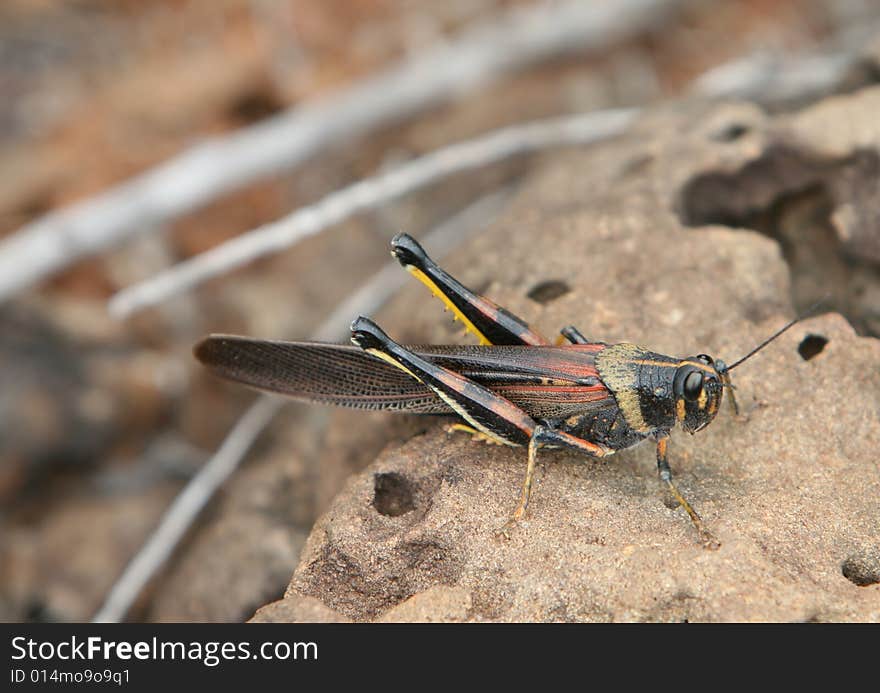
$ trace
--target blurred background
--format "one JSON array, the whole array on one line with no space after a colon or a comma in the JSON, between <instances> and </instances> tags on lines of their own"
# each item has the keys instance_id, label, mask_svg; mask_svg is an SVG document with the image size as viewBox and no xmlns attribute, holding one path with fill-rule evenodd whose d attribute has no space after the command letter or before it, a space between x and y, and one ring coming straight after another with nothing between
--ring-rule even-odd
<instances>
[{"instance_id":1,"label":"blurred background","mask_svg":"<svg viewBox=\"0 0 880 693\"><path fill-rule=\"evenodd\" d=\"M871 0L647 0L563 2L473 0L5 0L0 5L0 269L15 280L0 286L0 620L9 621L83 621L98 615L126 568L155 533L175 498L213 458L254 399L253 393L212 379L192 360L191 347L206 332L231 332L266 338L298 338L344 332L348 318L328 326L328 316L387 263L388 239L401 229L420 237L456 220L460 229L479 229L541 157L517 156L435 180L427 187L368 208L287 249L137 310L119 303L109 312L110 297L245 232L280 218L360 180L394 170L435 150L512 125L544 118L682 99L747 98L778 112L880 80L880 4ZM235 473L184 526L182 541L159 540L168 558L145 561L149 568L103 618L138 620L242 620L283 593L309 529L351 472L367 464L388 437L378 433L353 448L337 416L294 404L280 412L258 411ZM863 334L880 334L878 320L852 309L847 316ZM83 211L74 221L57 213L71 208Z\"/></svg>"}]
</instances>

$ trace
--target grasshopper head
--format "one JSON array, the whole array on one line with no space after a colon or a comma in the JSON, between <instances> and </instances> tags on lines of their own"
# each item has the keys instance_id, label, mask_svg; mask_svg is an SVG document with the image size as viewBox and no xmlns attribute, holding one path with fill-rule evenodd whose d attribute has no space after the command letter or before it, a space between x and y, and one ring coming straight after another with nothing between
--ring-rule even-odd
<instances>
[{"instance_id":1,"label":"grasshopper head","mask_svg":"<svg viewBox=\"0 0 880 693\"><path fill-rule=\"evenodd\" d=\"M675 418L684 430L692 434L704 428L715 418L720 407L725 382L727 378L727 368L722 361L715 362L709 355L702 354L682 360L673 378L673 393L675 400Z\"/></svg>"},{"instance_id":2,"label":"grasshopper head","mask_svg":"<svg viewBox=\"0 0 880 693\"><path fill-rule=\"evenodd\" d=\"M673 391L676 401L675 417L683 429L693 434L708 425L717 415L724 389L729 389L730 400L735 415L739 415L739 408L736 401L730 376L730 371L749 359L821 305L826 299L822 299L800 316L792 320L745 355L729 366L719 359L715 361L710 356L703 354L683 360L676 371L673 382Z\"/></svg>"}]
</instances>

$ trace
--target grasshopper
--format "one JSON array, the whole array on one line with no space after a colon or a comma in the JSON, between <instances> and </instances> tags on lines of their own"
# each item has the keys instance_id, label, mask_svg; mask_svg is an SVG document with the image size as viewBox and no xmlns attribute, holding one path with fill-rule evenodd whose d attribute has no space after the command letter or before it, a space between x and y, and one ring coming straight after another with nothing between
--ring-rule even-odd
<instances>
[{"instance_id":1,"label":"grasshopper","mask_svg":"<svg viewBox=\"0 0 880 693\"><path fill-rule=\"evenodd\" d=\"M438 266L411 236L399 233L391 242L392 254L403 267L428 287L479 340L480 346L427 345L406 347L395 342L373 321L361 315L351 324L351 345L312 342L272 341L227 335L210 335L195 345L194 355L217 376L303 401L363 409L457 416L461 422L453 426L485 441L527 448L527 464L518 504L509 520L496 532L505 538L525 515L529 504L538 451L542 448L564 448L599 459L649 440L655 443L659 478L691 520L705 548L721 546L674 483L668 459L668 441L675 424L693 435L715 419L726 390L735 414L739 414L729 373L801 319L793 320L731 366L704 354L682 358L667 356L630 343L611 344L587 339L573 326L564 327L552 344L517 316L470 290Z\"/></svg>"}]
</instances>

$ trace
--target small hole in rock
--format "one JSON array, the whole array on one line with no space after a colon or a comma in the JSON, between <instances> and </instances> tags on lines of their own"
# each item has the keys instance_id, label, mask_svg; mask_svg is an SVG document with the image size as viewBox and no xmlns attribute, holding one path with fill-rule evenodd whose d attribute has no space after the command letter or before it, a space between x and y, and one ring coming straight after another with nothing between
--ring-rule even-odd
<instances>
[{"instance_id":1,"label":"small hole in rock","mask_svg":"<svg viewBox=\"0 0 880 693\"><path fill-rule=\"evenodd\" d=\"M245 124L250 124L269 117L284 109L285 104L271 89L256 87L238 94L229 106L228 111L229 116L238 123Z\"/></svg>"},{"instance_id":2,"label":"small hole in rock","mask_svg":"<svg viewBox=\"0 0 880 693\"><path fill-rule=\"evenodd\" d=\"M46 603L39 599L32 599L27 605L25 613L27 621L37 623L51 622L58 619L53 618Z\"/></svg>"},{"instance_id":3,"label":"small hole in rock","mask_svg":"<svg viewBox=\"0 0 880 693\"><path fill-rule=\"evenodd\" d=\"M413 489L409 481L403 475L393 472L379 473L374 475L374 494L373 505L380 514L392 517L396 517L411 511L415 508Z\"/></svg>"},{"instance_id":4,"label":"small hole in rock","mask_svg":"<svg viewBox=\"0 0 880 693\"><path fill-rule=\"evenodd\" d=\"M733 123L725 126L712 134L712 139L721 142L733 142L749 132L749 127L739 123Z\"/></svg>"},{"instance_id":5,"label":"small hole in rock","mask_svg":"<svg viewBox=\"0 0 880 693\"><path fill-rule=\"evenodd\" d=\"M880 553L876 550L867 550L852 554L844 561L841 567L842 574L851 582L859 586L866 586L880 583Z\"/></svg>"},{"instance_id":6,"label":"small hole in rock","mask_svg":"<svg viewBox=\"0 0 880 693\"><path fill-rule=\"evenodd\" d=\"M823 351L829 340L824 336L813 334L808 334L800 343L798 347L798 352L804 360L810 360Z\"/></svg>"},{"instance_id":7,"label":"small hole in rock","mask_svg":"<svg viewBox=\"0 0 880 693\"><path fill-rule=\"evenodd\" d=\"M541 304L546 304L570 292L570 287L564 282L560 280L548 280L537 284L527 292L527 297Z\"/></svg>"}]
</instances>

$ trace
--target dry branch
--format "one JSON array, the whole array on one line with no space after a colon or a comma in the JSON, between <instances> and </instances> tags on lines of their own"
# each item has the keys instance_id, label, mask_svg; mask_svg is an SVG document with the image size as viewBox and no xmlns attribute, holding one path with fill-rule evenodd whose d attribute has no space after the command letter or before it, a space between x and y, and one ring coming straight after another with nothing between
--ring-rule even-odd
<instances>
[{"instance_id":1,"label":"dry branch","mask_svg":"<svg viewBox=\"0 0 880 693\"><path fill-rule=\"evenodd\" d=\"M281 400L263 396L258 399L232 429L215 455L204 465L167 509L158 527L135 557L128 565L120 579L115 583L103 605L93 618L93 622L117 622L122 620L147 583L170 556L195 519L213 495L238 466L254 441L272 419L282 404Z\"/></svg>"},{"instance_id":2,"label":"dry branch","mask_svg":"<svg viewBox=\"0 0 880 693\"><path fill-rule=\"evenodd\" d=\"M686 0L621 0L599 3L570 0L512 10L493 22L478 25L386 71L227 136L210 139L152 169L97 196L35 220L0 244L0 300L85 256L95 254L138 233L149 231L204 205L230 191L283 170L293 168L328 145L360 136L537 62L565 53L599 51L654 27Z\"/></svg>"},{"instance_id":3,"label":"dry branch","mask_svg":"<svg viewBox=\"0 0 880 693\"><path fill-rule=\"evenodd\" d=\"M620 133L632 119L635 112L627 108L553 119L505 128L481 137L437 150L382 174L357 182L279 220L254 229L116 294L108 306L113 315L121 318L153 305L218 275L232 270L263 256L281 251L306 238L361 211L375 207L449 175L496 162L513 155L531 152L555 146L587 143Z\"/></svg>"}]
</instances>

